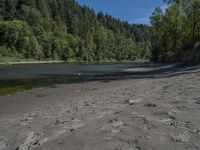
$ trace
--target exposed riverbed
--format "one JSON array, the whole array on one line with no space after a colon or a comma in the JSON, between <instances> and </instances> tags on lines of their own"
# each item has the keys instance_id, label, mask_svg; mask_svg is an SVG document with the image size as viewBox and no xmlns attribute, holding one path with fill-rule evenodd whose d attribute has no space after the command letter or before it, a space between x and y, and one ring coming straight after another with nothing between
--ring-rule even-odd
<instances>
[{"instance_id":1,"label":"exposed riverbed","mask_svg":"<svg viewBox=\"0 0 200 150\"><path fill-rule=\"evenodd\" d=\"M0 150L27 150L31 149L36 150L106 150L200 150L200 86L200 66L185 67L179 68L172 66L163 66L161 67L146 67L127 69L120 74L109 76L101 76L98 81L85 82L59 85L34 89L6 96L0 96Z\"/></svg>"}]
</instances>

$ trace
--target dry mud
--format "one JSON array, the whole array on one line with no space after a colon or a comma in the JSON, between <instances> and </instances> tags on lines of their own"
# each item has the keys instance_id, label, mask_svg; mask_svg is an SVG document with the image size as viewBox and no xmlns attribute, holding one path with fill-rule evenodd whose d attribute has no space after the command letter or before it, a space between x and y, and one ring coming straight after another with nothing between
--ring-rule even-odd
<instances>
[{"instance_id":1,"label":"dry mud","mask_svg":"<svg viewBox=\"0 0 200 150\"><path fill-rule=\"evenodd\" d=\"M126 70L127 74L116 79L111 78L93 82L59 85L31 90L6 96L0 97L0 150L200 150L200 66L178 68L171 66L156 68L147 68L133 69Z\"/></svg>"}]
</instances>

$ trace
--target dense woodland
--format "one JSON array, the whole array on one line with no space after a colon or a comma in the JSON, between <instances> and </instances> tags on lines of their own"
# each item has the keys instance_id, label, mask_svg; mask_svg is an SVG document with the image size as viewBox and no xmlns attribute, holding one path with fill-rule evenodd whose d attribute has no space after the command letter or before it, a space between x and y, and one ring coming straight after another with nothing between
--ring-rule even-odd
<instances>
[{"instance_id":1,"label":"dense woodland","mask_svg":"<svg viewBox=\"0 0 200 150\"><path fill-rule=\"evenodd\" d=\"M151 22L152 26L151 31L152 55L152 60L156 61L167 62L173 62L177 61L186 62L200 62L200 0L164 0L164 2L168 4L169 8L164 11L160 8L156 8L151 17Z\"/></svg>"},{"instance_id":2,"label":"dense woodland","mask_svg":"<svg viewBox=\"0 0 200 150\"><path fill-rule=\"evenodd\" d=\"M149 41L149 27L144 25L138 25L130 24L127 22L116 19L109 15L101 12L97 13L93 10L85 6L81 6L74 0L0 0L0 57L9 57L32 58L39 60L64 60L71 61L69 60L86 61L118 61L127 60L148 59L150 55L150 49L151 45ZM153 25L158 23L154 21Z\"/></svg>"}]
</instances>

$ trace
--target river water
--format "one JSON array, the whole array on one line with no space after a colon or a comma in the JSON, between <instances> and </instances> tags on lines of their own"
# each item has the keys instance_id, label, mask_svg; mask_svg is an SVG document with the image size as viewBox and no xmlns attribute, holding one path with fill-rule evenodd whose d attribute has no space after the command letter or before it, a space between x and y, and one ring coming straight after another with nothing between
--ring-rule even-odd
<instances>
[{"instance_id":1,"label":"river water","mask_svg":"<svg viewBox=\"0 0 200 150\"><path fill-rule=\"evenodd\" d=\"M141 63L126 63L104 64L73 64L59 63L57 64L31 64L9 65L1 65L0 68L0 95L4 95L12 93L19 91L25 90L38 87L55 85L56 84L63 84L84 81L95 79L95 77L100 76L111 74L116 74L121 70L126 68L130 68L137 67L145 64Z\"/></svg>"}]
</instances>

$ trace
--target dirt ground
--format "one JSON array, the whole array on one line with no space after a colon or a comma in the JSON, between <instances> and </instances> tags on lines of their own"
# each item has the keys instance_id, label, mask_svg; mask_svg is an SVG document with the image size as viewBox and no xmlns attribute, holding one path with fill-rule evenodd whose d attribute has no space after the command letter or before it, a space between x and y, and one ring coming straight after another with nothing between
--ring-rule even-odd
<instances>
[{"instance_id":1,"label":"dirt ground","mask_svg":"<svg viewBox=\"0 0 200 150\"><path fill-rule=\"evenodd\" d=\"M0 150L200 150L200 66L184 67L179 68L172 66L164 66L162 67L148 68L126 69L124 74L117 77L101 78L101 80L96 81L62 85L56 85L48 87L40 88L5 96L0 96Z\"/></svg>"}]
</instances>

